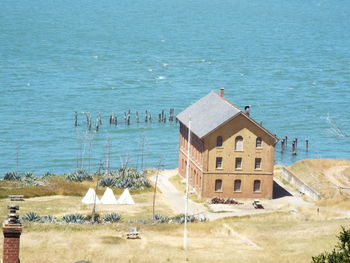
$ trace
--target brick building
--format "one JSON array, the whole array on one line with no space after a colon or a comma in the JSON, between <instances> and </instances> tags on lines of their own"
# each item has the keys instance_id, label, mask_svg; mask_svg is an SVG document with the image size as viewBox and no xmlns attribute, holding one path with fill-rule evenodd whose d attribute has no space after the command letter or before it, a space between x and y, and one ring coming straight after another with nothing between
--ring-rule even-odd
<instances>
[{"instance_id":1,"label":"brick building","mask_svg":"<svg viewBox=\"0 0 350 263\"><path fill-rule=\"evenodd\" d=\"M222 88L220 94L213 91L193 104L176 116L180 124L179 163L179 174L185 178L186 175L189 115L191 118L191 131L189 183L202 198L220 197L247 198L272 198L273 184L274 147L277 140L275 136L234 105L224 98L224 91Z\"/></svg>"}]
</instances>

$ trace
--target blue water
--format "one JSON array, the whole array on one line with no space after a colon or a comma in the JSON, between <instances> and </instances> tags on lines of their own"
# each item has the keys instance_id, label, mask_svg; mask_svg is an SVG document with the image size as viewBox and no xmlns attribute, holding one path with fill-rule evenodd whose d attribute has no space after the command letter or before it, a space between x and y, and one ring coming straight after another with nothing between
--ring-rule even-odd
<instances>
[{"instance_id":1,"label":"blue water","mask_svg":"<svg viewBox=\"0 0 350 263\"><path fill-rule=\"evenodd\" d=\"M350 158L350 108L350 0L264 0L119 0L90 0L58 1L1 0L0 8L0 174L18 169L39 174L48 171L58 173L67 172L83 165L87 170L90 153L90 169L95 172L101 160L105 166L109 150L110 167L115 168L129 156L130 165L155 167L161 159L165 168L177 167L178 127L175 123L157 124L155 115L163 109L175 108L177 113L210 91L224 87L226 97L238 106L251 105L253 118L280 137L299 138L298 155L293 158L289 150L283 154L279 153L280 145L276 146L276 162L287 164L305 158ZM136 109L142 118L145 110L151 110L154 124L134 123L130 126L108 127L108 116L113 110L121 121L123 112L131 109L133 119ZM85 116L80 112L91 112L94 124L99 111L103 122L99 132L86 132ZM79 126L74 128L74 111L79 112ZM308 138L311 150L306 154L304 143Z\"/></svg>"}]
</instances>

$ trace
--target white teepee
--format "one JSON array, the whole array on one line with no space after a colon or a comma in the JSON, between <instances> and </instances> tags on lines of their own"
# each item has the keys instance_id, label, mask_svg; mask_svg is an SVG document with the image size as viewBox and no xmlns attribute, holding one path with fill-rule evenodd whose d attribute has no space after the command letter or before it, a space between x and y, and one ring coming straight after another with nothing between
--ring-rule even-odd
<instances>
[{"instance_id":1,"label":"white teepee","mask_svg":"<svg viewBox=\"0 0 350 263\"><path fill-rule=\"evenodd\" d=\"M134 200L133 199L130 194L128 189L125 189L121 196L120 196L118 200L118 204L135 204Z\"/></svg>"},{"instance_id":2,"label":"white teepee","mask_svg":"<svg viewBox=\"0 0 350 263\"><path fill-rule=\"evenodd\" d=\"M86 194L82 200L82 203L87 204L94 204L95 200L96 197L96 204L100 204L100 200L99 199L96 195L95 190L91 188L90 187Z\"/></svg>"},{"instance_id":3,"label":"white teepee","mask_svg":"<svg viewBox=\"0 0 350 263\"><path fill-rule=\"evenodd\" d=\"M100 201L101 201L101 204L116 204L118 203L116 199L112 190L113 189L111 189L107 187Z\"/></svg>"}]
</instances>

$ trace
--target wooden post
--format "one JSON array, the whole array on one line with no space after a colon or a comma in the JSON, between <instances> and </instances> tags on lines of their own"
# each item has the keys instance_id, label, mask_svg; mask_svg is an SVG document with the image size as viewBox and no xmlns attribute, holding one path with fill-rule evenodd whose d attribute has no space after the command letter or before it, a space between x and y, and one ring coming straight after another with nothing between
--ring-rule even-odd
<instances>
[{"instance_id":1,"label":"wooden post","mask_svg":"<svg viewBox=\"0 0 350 263\"><path fill-rule=\"evenodd\" d=\"M147 124L148 120L148 111L146 109L145 114L145 121Z\"/></svg>"},{"instance_id":2,"label":"wooden post","mask_svg":"<svg viewBox=\"0 0 350 263\"><path fill-rule=\"evenodd\" d=\"M281 153L285 152L284 151L285 144L285 140L283 138L281 141Z\"/></svg>"},{"instance_id":3,"label":"wooden post","mask_svg":"<svg viewBox=\"0 0 350 263\"><path fill-rule=\"evenodd\" d=\"M136 111L136 122L139 123L139 118L138 111Z\"/></svg>"},{"instance_id":4,"label":"wooden post","mask_svg":"<svg viewBox=\"0 0 350 263\"><path fill-rule=\"evenodd\" d=\"M308 149L309 145L308 140L306 140L306 152L308 152Z\"/></svg>"},{"instance_id":5,"label":"wooden post","mask_svg":"<svg viewBox=\"0 0 350 263\"><path fill-rule=\"evenodd\" d=\"M161 122L162 118L162 116L160 112L158 115L158 122Z\"/></svg>"},{"instance_id":6,"label":"wooden post","mask_svg":"<svg viewBox=\"0 0 350 263\"><path fill-rule=\"evenodd\" d=\"M78 125L78 115L76 111L75 112L75 127L79 126Z\"/></svg>"},{"instance_id":7,"label":"wooden post","mask_svg":"<svg viewBox=\"0 0 350 263\"><path fill-rule=\"evenodd\" d=\"M97 116L96 123L96 132L100 131L99 130L99 126L100 124L99 119Z\"/></svg>"},{"instance_id":8,"label":"wooden post","mask_svg":"<svg viewBox=\"0 0 350 263\"><path fill-rule=\"evenodd\" d=\"M288 136L285 136L285 145L287 148L288 140Z\"/></svg>"}]
</instances>

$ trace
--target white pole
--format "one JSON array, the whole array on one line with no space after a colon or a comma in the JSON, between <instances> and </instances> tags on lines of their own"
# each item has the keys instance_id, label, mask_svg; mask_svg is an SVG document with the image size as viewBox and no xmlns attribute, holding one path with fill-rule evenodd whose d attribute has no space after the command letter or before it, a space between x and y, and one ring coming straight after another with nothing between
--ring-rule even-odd
<instances>
[{"instance_id":1,"label":"white pole","mask_svg":"<svg viewBox=\"0 0 350 263\"><path fill-rule=\"evenodd\" d=\"M186 185L185 204L185 212L184 231L184 250L187 250L188 242L187 223L188 204L188 197L189 179L189 175L190 157L190 153L191 135L191 130L190 132L191 126L191 116L189 116L188 135L187 155L186 176Z\"/></svg>"}]
</instances>

